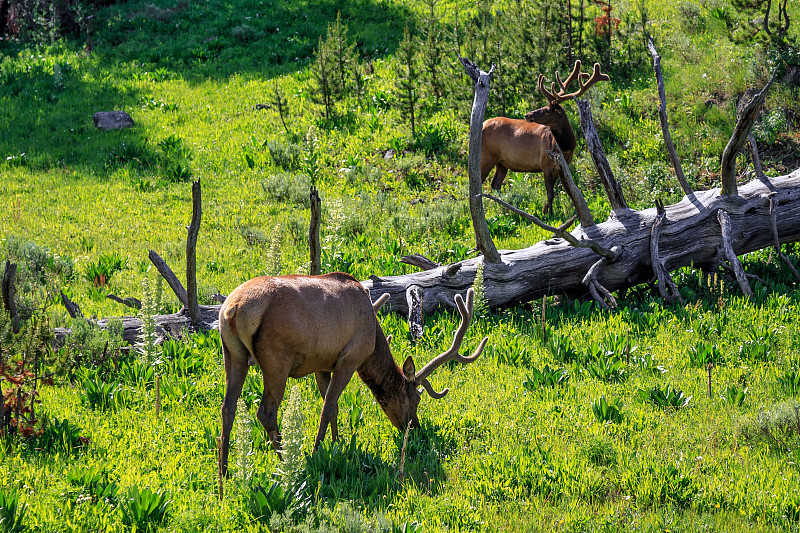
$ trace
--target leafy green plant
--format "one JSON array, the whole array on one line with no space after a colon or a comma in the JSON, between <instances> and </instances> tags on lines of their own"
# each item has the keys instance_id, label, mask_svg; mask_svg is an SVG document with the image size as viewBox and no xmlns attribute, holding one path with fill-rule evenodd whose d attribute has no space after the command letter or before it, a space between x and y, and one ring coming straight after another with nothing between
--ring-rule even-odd
<instances>
[{"instance_id":1,"label":"leafy green plant","mask_svg":"<svg viewBox=\"0 0 800 533\"><path fill-rule=\"evenodd\" d=\"M660 386L656 386L648 390L640 389L636 390L636 395L642 402L651 404L657 407L676 409L687 407L692 397L684 394L681 390L668 385L664 390Z\"/></svg>"},{"instance_id":2,"label":"leafy green plant","mask_svg":"<svg viewBox=\"0 0 800 533\"><path fill-rule=\"evenodd\" d=\"M89 443L89 439L83 436L81 428L73 424L67 418L61 419L55 418L51 421L49 421L43 431L37 436L30 441L32 447L40 452L47 453L58 453L64 455L70 455L84 449Z\"/></svg>"},{"instance_id":3,"label":"leafy green plant","mask_svg":"<svg viewBox=\"0 0 800 533\"><path fill-rule=\"evenodd\" d=\"M547 340L547 347L548 349L556 360L562 363L580 362L582 358L569 337L564 336L557 334L551 334Z\"/></svg>"},{"instance_id":4,"label":"leafy green plant","mask_svg":"<svg viewBox=\"0 0 800 533\"><path fill-rule=\"evenodd\" d=\"M748 395L748 387L743 388L737 385L728 385L722 392L720 396L726 404L736 407L741 407Z\"/></svg>"},{"instance_id":5,"label":"leafy green plant","mask_svg":"<svg viewBox=\"0 0 800 533\"><path fill-rule=\"evenodd\" d=\"M28 505L20 502L19 493L16 489L10 491L0 490L0 530L6 533L20 533L26 530L25 522L25 515Z\"/></svg>"},{"instance_id":6,"label":"leafy green plant","mask_svg":"<svg viewBox=\"0 0 800 533\"><path fill-rule=\"evenodd\" d=\"M526 390L535 391L545 387L553 388L566 385L569 381L570 376L565 369L553 369L546 365L540 370L533 366L530 373L523 382L523 386Z\"/></svg>"},{"instance_id":7,"label":"leafy green plant","mask_svg":"<svg viewBox=\"0 0 800 533\"><path fill-rule=\"evenodd\" d=\"M724 361L723 353L719 348L717 344L712 344L704 342L700 342L689 349L690 366L704 368L709 364L716 366L720 364Z\"/></svg>"},{"instance_id":8,"label":"leafy green plant","mask_svg":"<svg viewBox=\"0 0 800 533\"><path fill-rule=\"evenodd\" d=\"M610 351L604 350L602 346L592 346L586 365L589 374L595 378L605 382L619 383L626 379L628 374L625 361L618 357L614 351Z\"/></svg>"},{"instance_id":9,"label":"leafy green plant","mask_svg":"<svg viewBox=\"0 0 800 533\"><path fill-rule=\"evenodd\" d=\"M287 490L279 481L274 481L268 485L256 483L249 487L248 506L252 515L258 520L270 524L270 519L274 514L282 515L286 513L296 517L307 513L311 505L311 498L306 493L306 482L290 486Z\"/></svg>"},{"instance_id":10,"label":"leafy green plant","mask_svg":"<svg viewBox=\"0 0 800 533\"><path fill-rule=\"evenodd\" d=\"M666 368L655 361L651 353L647 353L639 357L632 357L632 363L642 371L651 374L660 375L667 372Z\"/></svg>"},{"instance_id":11,"label":"leafy green plant","mask_svg":"<svg viewBox=\"0 0 800 533\"><path fill-rule=\"evenodd\" d=\"M115 482L109 480L108 472L97 465L84 467L76 466L66 471L67 479L72 485L80 487L88 492L92 497L94 502L103 501L110 503L115 504L117 500L117 495L119 488Z\"/></svg>"},{"instance_id":12,"label":"leafy green plant","mask_svg":"<svg viewBox=\"0 0 800 533\"><path fill-rule=\"evenodd\" d=\"M84 278L92 283L96 286L107 286L113 274L127 267L128 259L126 256L125 258L114 252L106 254L102 254L96 262L90 263L85 267L84 274Z\"/></svg>"},{"instance_id":13,"label":"leafy green plant","mask_svg":"<svg viewBox=\"0 0 800 533\"><path fill-rule=\"evenodd\" d=\"M172 502L168 491L153 491L149 487L141 490L136 486L132 486L123 499L120 507L122 511L123 521L126 525L134 526L138 529L145 530L162 523L168 515Z\"/></svg>"},{"instance_id":14,"label":"leafy green plant","mask_svg":"<svg viewBox=\"0 0 800 533\"><path fill-rule=\"evenodd\" d=\"M610 422L614 422L618 423L622 421L623 413L622 415L623 402L619 399L614 398L607 400L604 395L596 400L592 401L592 410L597 420L602 423Z\"/></svg>"},{"instance_id":15,"label":"leafy green plant","mask_svg":"<svg viewBox=\"0 0 800 533\"><path fill-rule=\"evenodd\" d=\"M87 370L80 379L82 389L80 392L81 401L87 408L103 411L107 410L112 411L120 407L129 406L132 399L130 392L125 386L113 381L108 380L98 372Z\"/></svg>"}]
</instances>

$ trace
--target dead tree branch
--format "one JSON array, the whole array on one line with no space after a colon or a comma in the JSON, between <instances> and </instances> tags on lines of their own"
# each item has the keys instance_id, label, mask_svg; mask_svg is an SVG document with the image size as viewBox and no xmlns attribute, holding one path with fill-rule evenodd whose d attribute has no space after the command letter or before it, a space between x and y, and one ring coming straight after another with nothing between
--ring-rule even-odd
<instances>
[{"instance_id":1,"label":"dead tree branch","mask_svg":"<svg viewBox=\"0 0 800 533\"><path fill-rule=\"evenodd\" d=\"M554 152L548 150L546 153L558 166L560 170L560 175L564 188L576 209L579 221L582 227L587 228L595 225L594 219L589 209L584 196L575 183L568 165L559 148Z\"/></svg>"},{"instance_id":2,"label":"dead tree branch","mask_svg":"<svg viewBox=\"0 0 800 533\"><path fill-rule=\"evenodd\" d=\"M770 79L764 87L745 107L740 114L733 132L723 152L721 162L721 195L738 195L737 185L736 164L737 156L748 140L752 128L758 115L759 110L765 99L767 93L777 76L780 66L774 70Z\"/></svg>"},{"instance_id":3,"label":"dead tree branch","mask_svg":"<svg viewBox=\"0 0 800 533\"><path fill-rule=\"evenodd\" d=\"M745 272L732 246L732 233L730 217L724 210L720 209L717 214L722 234L722 250L726 259L734 271L736 279L742 291L748 299L752 297L752 290L747 279Z\"/></svg>"},{"instance_id":4,"label":"dead tree branch","mask_svg":"<svg viewBox=\"0 0 800 533\"><path fill-rule=\"evenodd\" d=\"M650 241L650 255L652 267L658 281L658 287L661 297L670 302L677 300L683 303L683 299L669 272L665 269L662 261L659 255L659 241L662 225L666 215L666 211L662 203L658 200L657 205L657 216L651 228Z\"/></svg>"},{"instance_id":5,"label":"dead tree branch","mask_svg":"<svg viewBox=\"0 0 800 533\"><path fill-rule=\"evenodd\" d=\"M149 259L169 285L183 306L187 308L188 304L187 292L177 277L164 260L154 250L149 250Z\"/></svg>"},{"instance_id":6,"label":"dead tree branch","mask_svg":"<svg viewBox=\"0 0 800 533\"><path fill-rule=\"evenodd\" d=\"M581 127L591 156L602 182L609 200L612 210L629 209L624 197L621 186L615 177L605 154L591 114L591 107L588 101L576 99L579 111Z\"/></svg>"},{"instance_id":7,"label":"dead tree branch","mask_svg":"<svg viewBox=\"0 0 800 533\"><path fill-rule=\"evenodd\" d=\"M648 41L647 45L650 53L653 58L653 64L656 76L659 96L660 100L659 111L660 120L664 141L679 183L685 195L691 195L693 191L686 178L672 140L669 128L669 124L666 107L666 97L663 77L661 69L661 58L655 47L653 36L647 35Z\"/></svg>"}]
</instances>

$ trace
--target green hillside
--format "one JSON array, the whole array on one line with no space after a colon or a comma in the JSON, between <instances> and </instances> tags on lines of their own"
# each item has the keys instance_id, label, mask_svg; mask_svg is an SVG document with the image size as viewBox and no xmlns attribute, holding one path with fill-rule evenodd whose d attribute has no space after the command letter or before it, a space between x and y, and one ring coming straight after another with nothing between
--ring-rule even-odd
<instances>
[{"instance_id":1,"label":"green hillside","mask_svg":"<svg viewBox=\"0 0 800 533\"><path fill-rule=\"evenodd\" d=\"M416 252L444 264L476 255L467 201L467 133L474 88L456 58L459 52L485 70L496 64L487 116L519 117L546 103L536 87L537 76L566 75L575 59L600 63L611 78L587 93L606 154L632 208L642 209L683 197L663 143L652 60L644 45L645 32L654 35L662 59L672 136L690 183L696 190L719 187L720 156L734 127L739 95L765 84L775 68L781 69L754 130L767 176L784 175L800 167L800 3L774 2L764 31L764 4L743 0L614 2L607 20L597 3L439 0L311 1L253 0L61 2L72 9L60 23L50 2L32 0L0 41L0 257L15 262L22 333L14 336L6 313L0 319L0 384L14 422L0 439L0 531L743 531L797 531L800 518L799 306L794 275L767 250L742 257L747 272L757 275L752 301L744 298L735 282L687 268L674 274L687 305L668 305L647 285L619 295L620 310L611 313L559 294L518 308L482 311L466 336L465 353L487 334L489 345L478 363L444 367L431 378L436 389L453 389L442 401L423 396L419 429L405 437L393 428L363 383L354 378L339 401L340 441L311 454L322 404L313 377L290 381L279 421L298 426L303 455L294 476L306 485L282 499L276 493L288 487L282 465L255 417L262 388L259 370L251 369L235 426L230 478L218 500L216 445L225 380L218 333L193 333L159 347L122 348L118 335L98 332L67 315L59 290L81 306L84 316L102 318L138 313L107 298L108 294L144 300L143 316L177 311L181 306L151 266L147 250L155 250L185 280L186 227L191 219L191 181L203 184L203 220L196 253L201 304L257 275L308 273L309 186L316 185L322 197L322 268L364 278L413 272L397 259ZM419 366L450 345L458 315L441 311L425 317L426 336L412 344L403 316L379 315L398 363L411 354ZM545 194L540 174L510 173L501 197L557 226L574 212L567 196L560 190L552 214L544 216ZM608 217L608 202L581 134L576 104L564 105L580 140L571 169L597 220ZM488 224L499 249L525 248L551 235L487 202ZM133 128L105 132L93 127L94 112L124 110L136 121ZM53 348L49 331L63 325L74 329L65 346ZM751 160L739 158L740 184L754 177ZM300 402L287 417L289 392L296 384ZM791 243L782 249L797 265L800 253Z\"/></svg>"}]
</instances>

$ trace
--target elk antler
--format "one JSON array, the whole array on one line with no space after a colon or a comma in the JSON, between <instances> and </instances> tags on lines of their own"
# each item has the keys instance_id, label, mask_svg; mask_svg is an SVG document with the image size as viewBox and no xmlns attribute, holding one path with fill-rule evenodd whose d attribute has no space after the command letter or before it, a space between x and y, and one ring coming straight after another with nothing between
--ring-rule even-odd
<instances>
[{"instance_id":1,"label":"elk antler","mask_svg":"<svg viewBox=\"0 0 800 533\"><path fill-rule=\"evenodd\" d=\"M420 385L433 397L438 399L446 395L449 389L444 389L441 393L437 393L427 379L438 367L450 360L456 360L463 364L474 362L481 354L489 338L485 336L471 356L465 357L458 353L465 335L471 323L473 308L474 291L470 288L467 292L467 298L466 305L460 294L455 295L455 302L461 316L461 323L456 331L450 348L433 359L416 374L414 380L416 384Z\"/></svg>"},{"instance_id":2,"label":"elk antler","mask_svg":"<svg viewBox=\"0 0 800 533\"><path fill-rule=\"evenodd\" d=\"M390 297L390 293L385 293L380 296L378 300L377 300L372 304L374 313L377 313L382 308L386 301L388 301Z\"/></svg>"},{"instance_id":3,"label":"elk antler","mask_svg":"<svg viewBox=\"0 0 800 533\"><path fill-rule=\"evenodd\" d=\"M576 98L582 95L597 82L602 81L609 81L610 77L607 74L601 73L601 68L599 63L595 63L592 74L581 72L581 60L576 60L572 71L563 83L557 70L555 73L556 80L560 88L559 92L555 93L555 83L551 82L549 92L544 86L545 81L544 76L540 74L538 78L538 89L547 100L552 103L559 103ZM566 93L567 88L576 80L578 81L579 89L572 93Z\"/></svg>"}]
</instances>

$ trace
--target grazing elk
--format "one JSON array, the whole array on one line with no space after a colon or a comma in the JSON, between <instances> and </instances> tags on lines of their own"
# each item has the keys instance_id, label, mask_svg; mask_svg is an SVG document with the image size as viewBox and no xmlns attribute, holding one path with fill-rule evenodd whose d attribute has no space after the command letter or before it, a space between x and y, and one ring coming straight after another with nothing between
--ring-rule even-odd
<instances>
[{"instance_id":1,"label":"grazing elk","mask_svg":"<svg viewBox=\"0 0 800 533\"><path fill-rule=\"evenodd\" d=\"M226 377L226 391L222 406L222 434L220 440L219 467L221 476L227 475L229 439L237 405L248 370L248 361L253 358L262 370L264 390L257 416L276 450L280 450L280 435L277 420L278 407L283 397L288 377L298 378L313 373L324 401L314 448L324 439L329 423L333 440L338 439L337 418L339 397L355 371L369 388L393 425L402 431L410 424L418 428L417 410L423 387L433 398L441 398L449 391L436 392L427 378L445 361L454 360L467 364L480 357L487 341L485 337L470 357L461 356L458 352L471 321L473 308L473 292L468 289L466 305L459 294L455 300L462 319L449 349L435 358L417 373L411 356L406 359L401 370L393 359L388 342L376 317L376 313L389 297L384 294L374 305L370 300L368 291L352 276L340 272L318 276L259 277L243 283L230 294L220 309L219 324Z\"/></svg>"},{"instance_id":2,"label":"grazing elk","mask_svg":"<svg viewBox=\"0 0 800 533\"><path fill-rule=\"evenodd\" d=\"M555 74L560 90L556 93L552 82L549 92L544 86L544 77L540 74L538 80L538 89L548 101L548 105L527 113L524 120L496 117L485 121L482 130L481 163L481 177L484 182L492 169L496 168L491 184L492 189L500 189L509 169L518 172L543 172L547 197L546 213L552 209L555 182L560 170L546 152L560 148L567 162L571 162L576 146L576 136L561 104L565 101L576 98L584 93L597 82L610 80L607 75L600 72L600 65L595 63L592 75L581 72L581 62L577 60L568 78L562 83L557 70ZM579 87L577 91L567 94L567 87L577 80Z\"/></svg>"}]
</instances>

